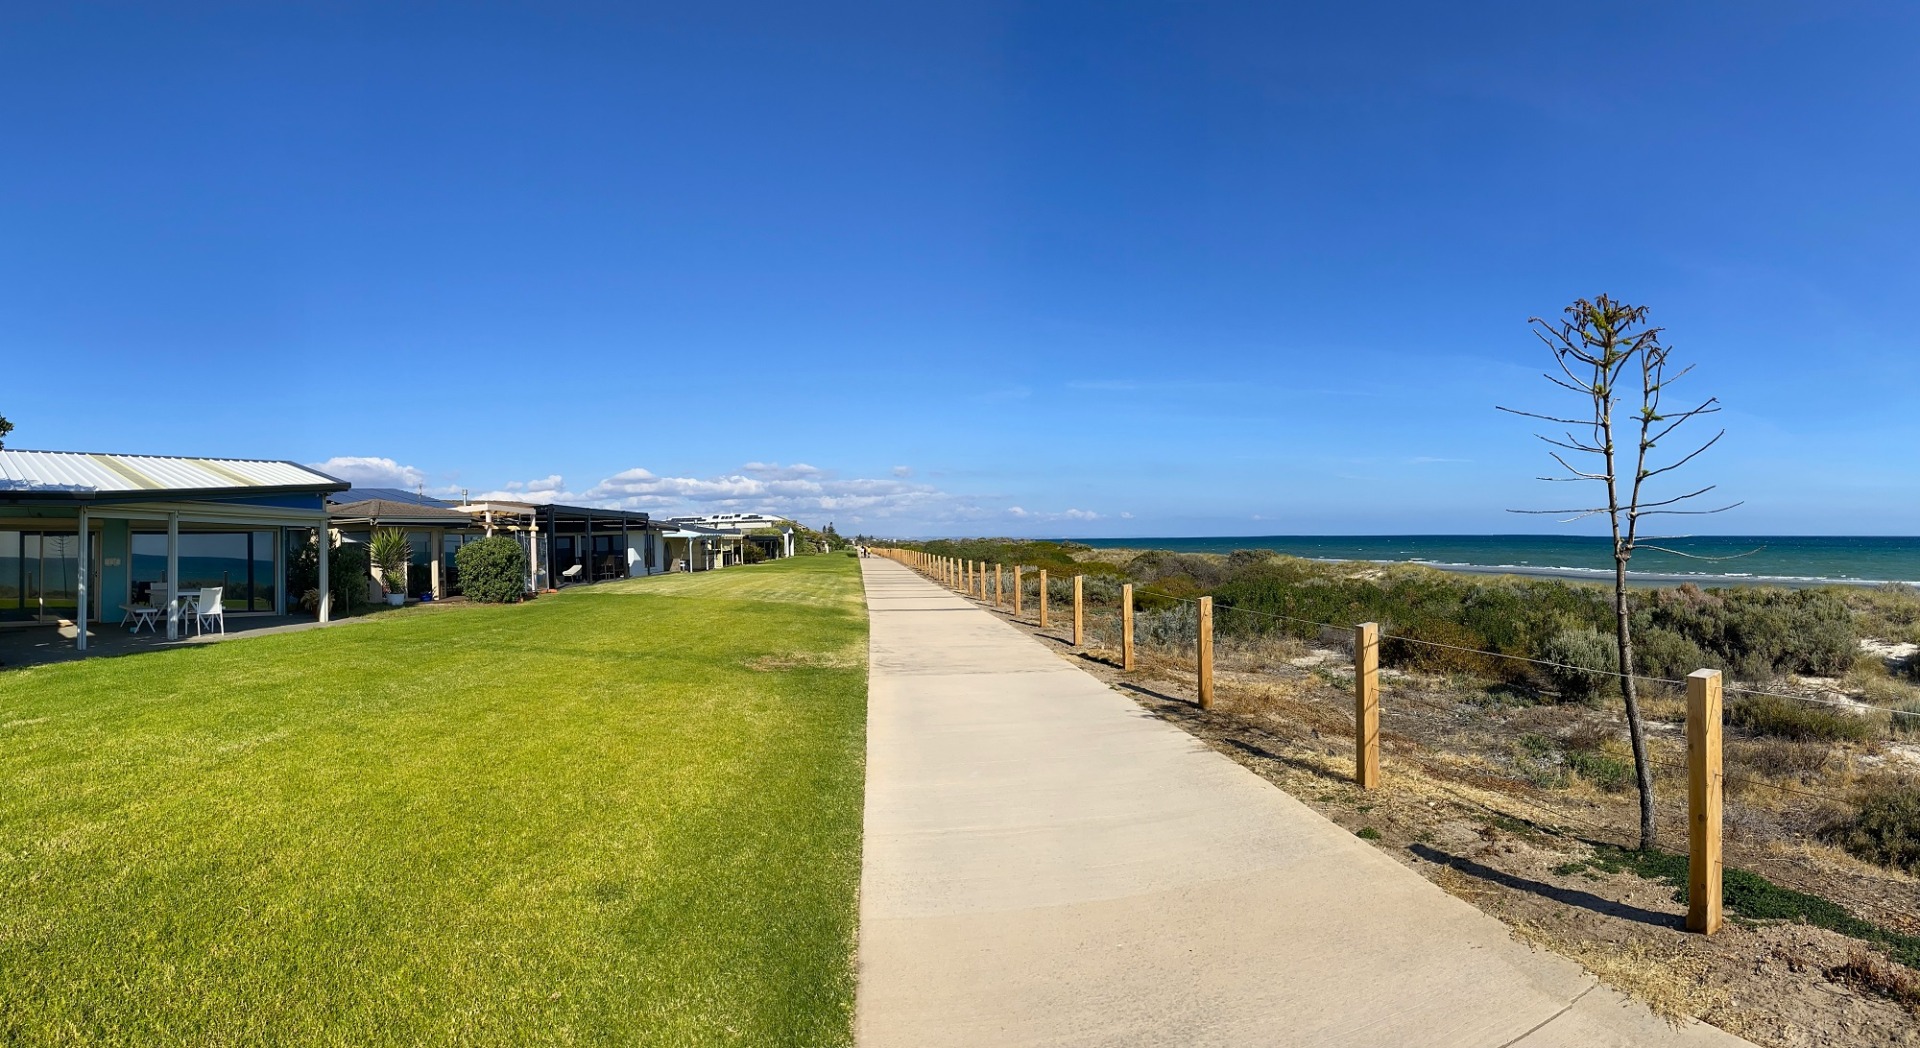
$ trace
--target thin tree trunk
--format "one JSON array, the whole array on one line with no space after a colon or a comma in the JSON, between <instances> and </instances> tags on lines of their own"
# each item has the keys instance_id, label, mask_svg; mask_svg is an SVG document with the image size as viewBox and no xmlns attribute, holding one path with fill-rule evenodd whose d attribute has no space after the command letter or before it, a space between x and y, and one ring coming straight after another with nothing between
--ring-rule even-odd
<instances>
[{"instance_id":1,"label":"thin tree trunk","mask_svg":"<svg viewBox=\"0 0 1920 1048\"><path fill-rule=\"evenodd\" d=\"M1623 696L1635 766L1640 805L1640 849L1649 850L1656 846L1656 827L1654 817L1654 796L1650 765L1647 758L1643 720L1638 706L1636 681L1633 675L1633 659L1627 584L1628 555L1616 554L1615 607L1621 692Z\"/></svg>"}]
</instances>

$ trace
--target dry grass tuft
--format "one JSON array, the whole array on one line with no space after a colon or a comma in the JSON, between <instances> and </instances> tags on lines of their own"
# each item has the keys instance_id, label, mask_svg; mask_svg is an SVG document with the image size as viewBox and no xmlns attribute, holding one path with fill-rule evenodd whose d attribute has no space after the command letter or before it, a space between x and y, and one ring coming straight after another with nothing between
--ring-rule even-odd
<instances>
[{"instance_id":1,"label":"dry grass tuft","mask_svg":"<svg viewBox=\"0 0 1920 1048\"><path fill-rule=\"evenodd\" d=\"M1824 973L1829 980L1862 992L1887 998L1900 1004L1916 1016L1920 1018L1920 977L1905 967L1888 961L1867 950L1861 949L1853 952L1845 963L1828 969Z\"/></svg>"},{"instance_id":2,"label":"dry grass tuft","mask_svg":"<svg viewBox=\"0 0 1920 1048\"><path fill-rule=\"evenodd\" d=\"M1685 949L1643 941L1609 942L1567 937L1541 925L1523 921L1512 924L1515 935L1531 945L1571 957L1606 983L1648 1004L1655 1014L1676 1024L1692 1018L1705 1019L1725 1028L1734 1013L1732 994L1711 984L1709 977L1710 965L1707 959L1689 954Z\"/></svg>"}]
</instances>

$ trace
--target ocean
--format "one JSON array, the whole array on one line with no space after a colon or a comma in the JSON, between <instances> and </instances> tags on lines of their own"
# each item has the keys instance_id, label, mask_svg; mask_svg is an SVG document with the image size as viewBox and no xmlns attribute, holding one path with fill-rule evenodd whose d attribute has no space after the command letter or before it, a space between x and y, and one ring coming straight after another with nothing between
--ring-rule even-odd
<instances>
[{"instance_id":1,"label":"ocean","mask_svg":"<svg viewBox=\"0 0 1920 1048\"><path fill-rule=\"evenodd\" d=\"M1805 586L1831 583L1860 584L1903 582L1920 584L1920 537L1706 536L1647 540L1684 556L1642 546L1635 552L1630 569L1637 582L1666 584L1690 580L1701 585L1762 584ZM1119 538L1070 540L1098 548L1162 549L1179 552L1227 553L1244 549L1262 549L1313 559L1419 563L1475 573L1503 572L1601 580L1612 577L1611 542L1606 537L1517 535L1411 535L1407 536L1279 536Z\"/></svg>"}]
</instances>

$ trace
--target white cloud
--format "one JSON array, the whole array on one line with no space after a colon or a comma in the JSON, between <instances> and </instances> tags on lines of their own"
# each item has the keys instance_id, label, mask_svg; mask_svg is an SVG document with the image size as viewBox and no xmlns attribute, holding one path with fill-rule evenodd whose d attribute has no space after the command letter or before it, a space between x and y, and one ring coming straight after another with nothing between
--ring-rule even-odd
<instances>
[{"instance_id":1,"label":"white cloud","mask_svg":"<svg viewBox=\"0 0 1920 1048\"><path fill-rule=\"evenodd\" d=\"M1032 523L1100 520L1104 515L1091 510L1033 511L1016 505L1001 508L1004 496L959 494L912 480L910 467L894 467L886 477L839 477L835 472L805 463L748 462L734 472L711 476L670 476L636 465L579 490L568 485L561 475L508 483L498 490L472 493L472 499L567 504L645 511L659 517L725 512L764 512L818 525L830 519L842 525L863 524L882 530L891 527L922 531L1008 520Z\"/></svg>"},{"instance_id":2,"label":"white cloud","mask_svg":"<svg viewBox=\"0 0 1920 1048\"><path fill-rule=\"evenodd\" d=\"M1004 512L1008 516L1016 519L1040 522L1065 521L1089 521L1101 519L1102 515L1093 511L1071 508L1064 511L1054 512L1032 511L1016 505L1008 507Z\"/></svg>"},{"instance_id":3,"label":"white cloud","mask_svg":"<svg viewBox=\"0 0 1920 1048\"><path fill-rule=\"evenodd\" d=\"M412 490L426 484L426 473L412 466L399 464L394 459L382 457L337 456L320 463L308 464L314 469L357 486L370 487L392 487Z\"/></svg>"},{"instance_id":4,"label":"white cloud","mask_svg":"<svg viewBox=\"0 0 1920 1048\"><path fill-rule=\"evenodd\" d=\"M749 462L741 468L743 473L767 479L797 479L824 475L824 471L807 463L795 463L789 466L782 466L776 463Z\"/></svg>"}]
</instances>

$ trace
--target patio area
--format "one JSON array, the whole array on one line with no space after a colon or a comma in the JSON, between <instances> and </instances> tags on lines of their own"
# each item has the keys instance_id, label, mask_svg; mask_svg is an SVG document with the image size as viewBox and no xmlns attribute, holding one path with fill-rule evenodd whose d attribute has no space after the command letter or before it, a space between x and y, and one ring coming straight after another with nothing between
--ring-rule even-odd
<instances>
[{"instance_id":1,"label":"patio area","mask_svg":"<svg viewBox=\"0 0 1920 1048\"><path fill-rule=\"evenodd\" d=\"M188 633L175 640L168 640L163 626L160 630L143 629L135 635L128 627L96 623L90 628L88 649L82 652L75 647L75 626L69 621L56 626L15 627L0 629L0 671L94 657L108 657L172 647L202 644L311 629L327 625L307 615L231 615L226 618L226 632Z\"/></svg>"}]
</instances>

